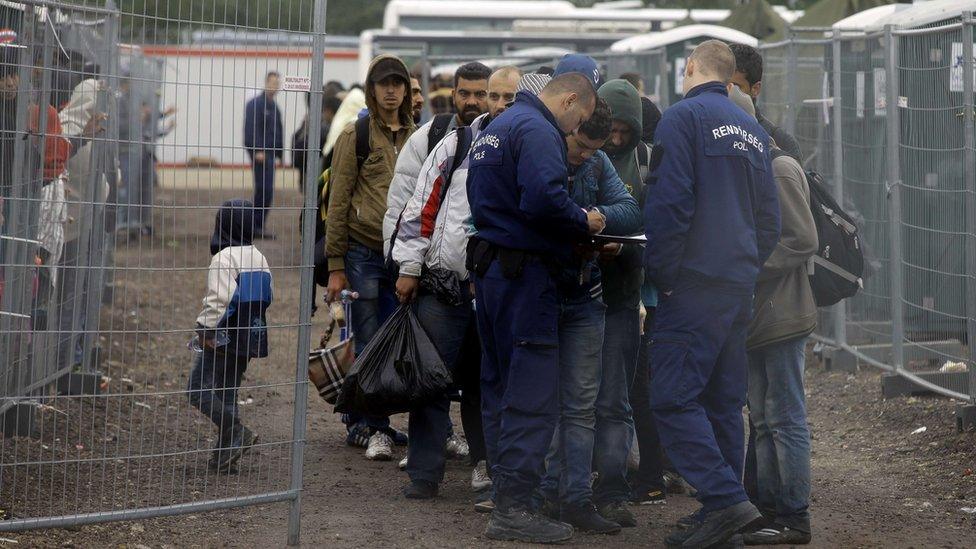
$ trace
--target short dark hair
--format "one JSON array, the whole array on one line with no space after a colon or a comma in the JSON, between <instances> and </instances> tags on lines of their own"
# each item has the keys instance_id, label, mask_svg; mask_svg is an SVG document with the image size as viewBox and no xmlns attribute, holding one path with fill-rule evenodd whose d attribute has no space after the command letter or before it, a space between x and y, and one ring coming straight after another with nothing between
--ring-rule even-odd
<instances>
[{"instance_id":1,"label":"short dark hair","mask_svg":"<svg viewBox=\"0 0 976 549\"><path fill-rule=\"evenodd\" d=\"M322 106L322 110L324 111L328 110L334 113L337 112L341 105L341 100L336 96L332 96L324 98Z\"/></svg>"},{"instance_id":2,"label":"short dark hair","mask_svg":"<svg viewBox=\"0 0 976 549\"><path fill-rule=\"evenodd\" d=\"M619 78L625 80L631 84L635 89L639 89L640 84L643 79L641 75L635 72L627 72L622 74L621 74Z\"/></svg>"},{"instance_id":3,"label":"short dark hair","mask_svg":"<svg viewBox=\"0 0 976 549\"><path fill-rule=\"evenodd\" d=\"M594 111L592 116L579 127L579 132L583 133L589 138L594 140L603 141L607 139L611 133L613 118L611 109L608 103L602 98L598 97Z\"/></svg>"},{"instance_id":4,"label":"short dark hair","mask_svg":"<svg viewBox=\"0 0 976 549\"><path fill-rule=\"evenodd\" d=\"M751 46L733 43L729 46L735 58L736 68L736 72L742 72L750 85L754 85L762 80L763 74L763 58L757 49Z\"/></svg>"},{"instance_id":5,"label":"short dark hair","mask_svg":"<svg viewBox=\"0 0 976 549\"><path fill-rule=\"evenodd\" d=\"M575 72L565 73L553 78L542 90L542 94L551 94L576 93L583 104L594 104L597 96L591 80L581 73Z\"/></svg>"},{"instance_id":6,"label":"short dark hair","mask_svg":"<svg viewBox=\"0 0 976 549\"><path fill-rule=\"evenodd\" d=\"M540 67L535 71L537 74L541 74L551 76L554 74L554 69L553 67L544 65Z\"/></svg>"},{"instance_id":7,"label":"short dark hair","mask_svg":"<svg viewBox=\"0 0 976 549\"><path fill-rule=\"evenodd\" d=\"M275 71L270 71L266 74L265 81L266 81L272 77L275 77L280 78L280 76L279 72Z\"/></svg>"},{"instance_id":8,"label":"short dark hair","mask_svg":"<svg viewBox=\"0 0 976 549\"><path fill-rule=\"evenodd\" d=\"M490 77L492 72L490 68L479 62L472 62L461 65L455 72L454 77L454 87L456 88L460 78L471 81L484 80L488 80Z\"/></svg>"}]
</instances>

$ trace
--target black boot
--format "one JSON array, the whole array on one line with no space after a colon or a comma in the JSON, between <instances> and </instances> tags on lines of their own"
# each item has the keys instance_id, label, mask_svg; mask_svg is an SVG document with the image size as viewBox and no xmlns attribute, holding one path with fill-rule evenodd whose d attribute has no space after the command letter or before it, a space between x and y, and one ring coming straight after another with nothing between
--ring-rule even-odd
<instances>
[{"instance_id":1,"label":"black boot","mask_svg":"<svg viewBox=\"0 0 976 549\"><path fill-rule=\"evenodd\" d=\"M601 516L591 502L585 504L572 507L563 507L561 517L562 521L571 525L578 530L584 532L600 534L616 534L620 532L621 527L618 523L610 521Z\"/></svg>"},{"instance_id":2,"label":"black boot","mask_svg":"<svg viewBox=\"0 0 976 549\"><path fill-rule=\"evenodd\" d=\"M756 508L748 500L716 511L705 514L702 518L702 523L696 528L682 531L679 533L688 537L679 545L684 548L704 548L722 546L732 538L740 530L762 516ZM675 532L667 540L669 545L676 545L671 538L680 532ZM731 542L734 544L741 544L743 538L739 537Z\"/></svg>"},{"instance_id":3,"label":"black boot","mask_svg":"<svg viewBox=\"0 0 976 549\"><path fill-rule=\"evenodd\" d=\"M598 509L601 516L607 520L616 523L625 528L636 527L637 523L636 519L632 512L625 506L623 502L616 502L603 505Z\"/></svg>"},{"instance_id":4,"label":"black boot","mask_svg":"<svg viewBox=\"0 0 976 549\"><path fill-rule=\"evenodd\" d=\"M245 426L235 427L232 439L227 448L220 450L216 468L220 472L229 472L233 465L238 461L250 450L257 441L257 436Z\"/></svg>"},{"instance_id":5,"label":"black boot","mask_svg":"<svg viewBox=\"0 0 976 549\"><path fill-rule=\"evenodd\" d=\"M420 480L413 480L406 486L402 490L405 498L410 499L416 499L420 500L431 499L437 496L438 492L438 487L436 483Z\"/></svg>"},{"instance_id":6,"label":"black boot","mask_svg":"<svg viewBox=\"0 0 976 549\"><path fill-rule=\"evenodd\" d=\"M506 509L496 508L492 513L485 531L485 537L496 540L525 542L526 543L558 543L570 539L573 535L573 527L529 511L524 505L514 505Z\"/></svg>"}]
</instances>

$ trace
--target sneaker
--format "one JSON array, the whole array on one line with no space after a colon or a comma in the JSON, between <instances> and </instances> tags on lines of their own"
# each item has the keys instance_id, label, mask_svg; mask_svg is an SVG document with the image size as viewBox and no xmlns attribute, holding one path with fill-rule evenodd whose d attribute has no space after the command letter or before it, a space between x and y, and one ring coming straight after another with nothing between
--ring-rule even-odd
<instances>
[{"instance_id":1,"label":"sneaker","mask_svg":"<svg viewBox=\"0 0 976 549\"><path fill-rule=\"evenodd\" d=\"M702 509L699 510L678 519L675 526L680 529L692 529L701 524L703 513Z\"/></svg>"},{"instance_id":2,"label":"sneaker","mask_svg":"<svg viewBox=\"0 0 976 549\"><path fill-rule=\"evenodd\" d=\"M367 448L369 443L370 435L367 427L362 424L356 424L347 429L346 445L354 447Z\"/></svg>"},{"instance_id":3,"label":"sneaker","mask_svg":"<svg viewBox=\"0 0 976 549\"><path fill-rule=\"evenodd\" d=\"M599 534L616 534L620 532L621 527L618 523L610 521L603 517L591 503L587 503L573 508L563 508L560 519L564 522L583 532Z\"/></svg>"},{"instance_id":4,"label":"sneaker","mask_svg":"<svg viewBox=\"0 0 976 549\"><path fill-rule=\"evenodd\" d=\"M709 547L723 544L728 541L741 529L762 516L756 507L748 500L719 510L710 512L704 515L702 523L696 528L683 531L681 532L690 534L688 538L682 542L682 546L701 547Z\"/></svg>"},{"instance_id":5,"label":"sneaker","mask_svg":"<svg viewBox=\"0 0 976 549\"><path fill-rule=\"evenodd\" d=\"M447 441L445 451L448 458L460 460L465 459L469 456L469 447L467 442L463 438L456 434L453 434Z\"/></svg>"},{"instance_id":6,"label":"sneaker","mask_svg":"<svg viewBox=\"0 0 976 549\"><path fill-rule=\"evenodd\" d=\"M495 507L491 492L490 490L486 490L476 495L474 506L474 510L479 513L490 513L494 511Z\"/></svg>"},{"instance_id":7,"label":"sneaker","mask_svg":"<svg viewBox=\"0 0 976 549\"><path fill-rule=\"evenodd\" d=\"M407 469L408 463L408 457L405 456L405 457L400 460L398 464L398 466L399 470L403 471Z\"/></svg>"},{"instance_id":8,"label":"sneaker","mask_svg":"<svg viewBox=\"0 0 976 549\"><path fill-rule=\"evenodd\" d=\"M598 508L598 511L602 517L625 528L636 527L637 523L636 519L631 511L626 508L622 502L617 502L613 503L609 503Z\"/></svg>"},{"instance_id":9,"label":"sneaker","mask_svg":"<svg viewBox=\"0 0 976 549\"><path fill-rule=\"evenodd\" d=\"M383 461L388 461L392 459L392 447L393 443L391 439L387 434L380 432L375 432L369 439L367 449L365 453L365 457L370 460Z\"/></svg>"},{"instance_id":10,"label":"sneaker","mask_svg":"<svg viewBox=\"0 0 976 549\"><path fill-rule=\"evenodd\" d=\"M811 543L811 533L793 529L785 526L774 524L768 527L749 533L743 535L745 545L805 545Z\"/></svg>"},{"instance_id":11,"label":"sneaker","mask_svg":"<svg viewBox=\"0 0 976 549\"><path fill-rule=\"evenodd\" d=\"M659 489L652 489L648 490L642 490L633 494L630 500L632 504L641 505L663 505L667 503L665 492Z\"/></svg>"},{"instance_id":12,"label":"sneaker","mask_svg":"<svg viewBox=\"0 0 976 549\"><path fill-rule=\"evenodd\" d=\"M687 484L681 476L672 471L664 471L663 477L666 493L679 495L689 492Z\"/></svg>"},{"instance_id":13,"label":"sneaker","mask_svg":"<svg viewBox=\"0 0 976 549\"><path fill-rule=\"evenodd\" d=\"M486 490L492 486L492 481L487 472L486 460L480 460L472 470L471 479L471 487L473 491L478 492Z\"/></svg>"},{"instance_id":14,"label":"sneaker","mask_svg":"<svg viewBox=\"0 0 976 549\"><path fill-rule=\"evenodd\" d=\"M420 480L415 480L403 488L402 492L406 499L413 499L422 500L431 499L437 496L438 492L438 487L436 483Z\"/></svg>"},{"instance_id":15,"label":"sneaker","mask_svg":"<svg viewBox=\"0 0 976 549\"><path fill-rule=\"evenodd\" d=\"M573 527L568 524L555 521L529 511L524 506L516 505L506 511L497 508L493 510L484 534L489 539L505 541L517 541L527 543L538 543L542 544L563 542L573 537Z\"/></svg>"}]
</instances>

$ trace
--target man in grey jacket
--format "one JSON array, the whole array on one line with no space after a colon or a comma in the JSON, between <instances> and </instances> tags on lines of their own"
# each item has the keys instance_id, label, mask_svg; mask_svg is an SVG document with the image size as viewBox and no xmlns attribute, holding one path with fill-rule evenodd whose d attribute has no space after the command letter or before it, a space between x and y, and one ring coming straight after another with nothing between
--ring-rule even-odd
<instances>
[{"instance_id":1,"label":"man in grey jacket","mask_svg":"<svg viewBox=\"0 0 976 549\"><path fill-rule=\"evenodd\" d=\"M749 366L748 397L751 423L754 427L758 486L755 504L771 522L760 529L743 537L747 545L807 544L811 541L809 512L810 474L810 438L806 414L803 382L805 342L816 326L817 311L807 273L807 264L818 248L817 232L810 206L810 192L804 171L795 159L774 145L772 166L777 185L781 217L781 235L776 247L759 275L755 292L754 315L747 337ZM734 100L749 113L752 102L739 91L730 95Z\"/></svg>"}]
</instances>

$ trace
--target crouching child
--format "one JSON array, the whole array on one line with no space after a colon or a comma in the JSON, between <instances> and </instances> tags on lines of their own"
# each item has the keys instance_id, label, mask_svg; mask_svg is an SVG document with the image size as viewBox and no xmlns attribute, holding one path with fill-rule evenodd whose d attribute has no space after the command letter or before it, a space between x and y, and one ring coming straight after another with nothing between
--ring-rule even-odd
<instances>
[{"instance_id":1,"label":"crouching child","mask_svg":"<svg viewBox=\"0 0 976 549\"><path fill-rule=\"evenodd\" d=\"M242 424L237 403L237 392L250 359L268 357L268 341L265 314L272 301L272 276L265 256L252 244L254 205L246 200L232 200L224 203L217 214L210 249L213 256L207 275L207 288L202 311L197 319L197 354L188 385L189 401L218 427L219 438L209 463L210 468L222 473L233 472L235 463L257 442L257 435Z\"/></svg>"}]
</instances>

